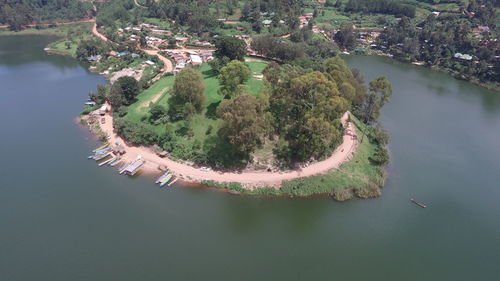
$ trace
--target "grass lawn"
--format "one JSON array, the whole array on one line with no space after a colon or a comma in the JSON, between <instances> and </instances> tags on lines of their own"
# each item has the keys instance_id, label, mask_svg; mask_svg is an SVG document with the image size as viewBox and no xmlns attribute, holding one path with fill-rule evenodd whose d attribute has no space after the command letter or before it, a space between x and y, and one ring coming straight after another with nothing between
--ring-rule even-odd
<instances>
[{"instance_id":1,"label":"grass lawn","mask_svg":"<svg viewBox=\"0 0 500 281\"><path fill-rule=\"evenodd\" d=\"M159 29L163 29L167 30L170 29L171 26L170 21L166 20L164 20L156 18L145 18L144 21L144 23L152 24L157 25Z\"/></svg>"},{"instance_id":2,"label":"grass lawn","mask_svg":"<svg viewBox=\"0 0 500 281\"><path fill-rule=\"evenodd\" d=\"M192 147L195 142L203 143L207 137L215 136L221 124L221 120L213 118L217 105L224 97L217 92L220 86L216 76L212 71L208 64L203 64L198 69L202 74L205 87L204 93L207 99L203 112L199 114L194 115L191 124L194 136L190 138L182 138L183 146ZM144 122L153 128L155 132L160 133L165 132L166 128L165 124L157 125L149 124L146 120L149 114L149 104L153 101L157 104L161 105L168 109L168 102L171 92L170 92L175 80L175 76L165 76L156 82L137 96L137 101L128 107L127 115L123 118L127 120L135 122ZM252 94L258 95L263 82L252 76L246 84ZM253 74L261 74L267 63L263 62L247 62ZM184 122L176 122L171 124L174 130L180 129ZM213 128L210 134L207 134L207 129L210 125Z\"/></svg>"},{"instance_id":3,"label":"grass lawn","mask_svg":"<svg viewBox=\"0 0 500 281\"><path fill-rule=\"evenodd\" d=\"M164 98L167 94L168 91L173 85L175 77L173 76L165 76L160 79L153 84L147 89L140 93L137 97L137 101L133 104L128 107L128 112L124 119L136 122L141 122L141 118L148 115L149 109L149 104L153 99L157 98L157 94L162 96L157 99L157 102Z\"/></svg>"}]
</instances>

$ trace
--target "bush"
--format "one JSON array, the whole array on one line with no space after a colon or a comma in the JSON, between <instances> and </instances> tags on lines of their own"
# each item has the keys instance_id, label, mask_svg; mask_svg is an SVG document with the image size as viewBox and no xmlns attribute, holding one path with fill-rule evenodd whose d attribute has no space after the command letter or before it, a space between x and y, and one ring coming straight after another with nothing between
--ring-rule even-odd
<instances>
[{"instance_id":1,"label":"bush","mask_svg":"<svg viewBox=\"0 0 500 281\"><path fill-rule=\"evenodd\" d=\"M123 118L115 118L113 121L113 125L118 134L128 141L134 144L145 145L152 145L158 141L158 135L153 131L151 127L141 124L122 119Z\"/></svg>"},{"instance_id":2,"label":"bush","mask_svg":"<svg viewBox=\"0 0 500 281\"><path fill-rule=\"evenodd\" d=\"M365 186L361 188L357 188L355 189L355 193L357 197L366 199L369 198L373 198L378 197L381 195L381 191L379 187L374 183L370 183Z\"/></svg>"},{"instance_id":3,"label":"bush","mask_svg":"<svg viewBox=\"0 0 500 281\"><path fill-rule=\"evenodd\" d=\"M333 198L338 201L344 201L352 199L354 196L354 195L351 188L338 188L334 190L332 194Z\"/></svg>"},{"instance_id":4,"label":"bush","mask_svg":"<svg viewBox=\"0 0 500 281\"><path fill-rule=\"evenodd\" d=\"M82 110L81 115L87 115L91 112L98 109L99 107L97 104L96 106L90 107L86 107Z\"/></svg>"},{"instance_id":5,"label":"bush","mask_svg":"<svg viewBox=\"0 0 500 281\"><path fill-rule=\"evenodd\" d=\"M370 156L370 160L376 164L381 166L385 165L389 163L390 157L388 151L385 147L386 146L378 146L375 151L374 155L371 158Z\"/></svg>"},{"instance_id":6,"label":"bush","mask_svg":"<svg viewBox=\"0 0 500 281\"><path fill-rule=\"evenodd\" d=\"M380 125L377 125L373 127L373 137L376 142L380 145L384 146L388 144L390 140L390 136L388 132L384 127Z\"/></svg>"}]
</instances>

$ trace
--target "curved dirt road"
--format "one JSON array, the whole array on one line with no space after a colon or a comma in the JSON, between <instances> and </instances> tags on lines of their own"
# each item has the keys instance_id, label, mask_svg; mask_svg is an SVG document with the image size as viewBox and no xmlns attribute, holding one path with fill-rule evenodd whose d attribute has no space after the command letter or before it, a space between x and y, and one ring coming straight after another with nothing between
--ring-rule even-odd
<instances>
[{"instance_id":1,"label":"curved dirt road","mask_svg":"<svg viewBox=\"0 0 500 281\"><path fill-rule=\"evenodd\" d=\"M113 144L119 142L124 145L126 153L122 158L126 161L130 162L136 159L140 155L146 162L144 169L152 173L160 173L159 169L160 165L166 167L174 174L184 180L194 182L200 182L203 180L212 180L218 182L238 182L247 188L251 188L261 186L273 186L278 187L284 181L291 180L296 178L305 177L328 172L332 169L338 169L345 162L349 161L357 148L358 140L356 134L355 127L352 122L347 123L348 117L350 113L346 112L342 118L345 129L345 133L343 137L343 141L328 159L310 165L301 169L284 172L244 171L240 173L234 172L203 171L192 166L171 160L167 158L160 158L149 147L139 147L127 145L122 138L115 134L113 130L113 121L112 117L109 113L104 116L106 123L101 125L103 132L110 136L109 142Z\"/></svg>"},{"instance_id":2,"label":"curved dirt road","mask_svg":"<svg viewBox=\"0 0 500 281\"><path fill-rule=\"evenodd\" d=\"M147 54L157 56L164 64L163 72L165 73L172 72L174 68L173 65L173 63L167 58L160 54L159 55L159 51L155 50L140 49L143 51ZM156 81L157 79L155 80L156 77L152 80ZM162 76L159 73L160 77Z\"/></svg>"}]
</instances>

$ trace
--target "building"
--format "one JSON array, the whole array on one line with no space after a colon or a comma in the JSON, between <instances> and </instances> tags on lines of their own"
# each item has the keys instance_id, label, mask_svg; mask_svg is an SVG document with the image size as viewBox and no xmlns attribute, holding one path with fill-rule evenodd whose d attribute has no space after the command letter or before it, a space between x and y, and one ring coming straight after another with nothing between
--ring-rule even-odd
<instances>
[{"instance_id":1,"label":"building","mask_svg":"<svg viewBox=\"0 0 500 281\"><path fill-rule=\"evenodd\" d=\"M157 34L161 34L169 36L172 35L172 32L169 30L154 29L153 28L152 33Z\"/></svg>"},{"instance_id":2,"label":"building","mask_svg":"<svg viewBox=\"0 0 500 281\"><path fill-rule=\"evenodd\" d=\"M472 56L468 54L455 53L454 56L454 58L468 61L472 60Z\"/></svg>"},{"instance_id":3,"label":"building","mask_svg":"<svg viewBox=\"0 0 500 281\"><path fill-rule=\"evenodd\" d=\"M203 62L203 61L201 57L197 55L191 54L190 57L191 64L195 66L197 65L201 65Z\"/></svg>"},{"instance_id":4,"label":"building","mask_svg":"<svg viewBox=\"0 0 500 281\"><path fill-rule=\"evenodd\" d=\"M186 43L188 40L188 38L187 37L183 37L177 36L179 37L175 37L176 42L182 44Z\"/></svg>"}]
</instances>

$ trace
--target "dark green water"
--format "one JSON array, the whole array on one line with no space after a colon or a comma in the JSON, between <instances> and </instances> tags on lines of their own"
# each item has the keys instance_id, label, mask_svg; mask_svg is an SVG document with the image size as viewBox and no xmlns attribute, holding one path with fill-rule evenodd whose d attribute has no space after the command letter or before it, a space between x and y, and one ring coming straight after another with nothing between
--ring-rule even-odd
<instances>
[{"instance_id":1,"label":"dark green water","mask_svg":"<svg viewBox=\"0 0 500 281\"><path fill-rule=\"evenodd\" d=\"M109 168L99 168L85 157L97 144L85 130L74 123L88 92L104 79L90 73L70 58L45 54L41 49L54 38L27 36L23 37L0 37L0 227L0 281L39 280L55 281L164 280L450 280L498 280L500 271L500 95L425 69L373 57L348 57L348 63L363 70L368 80L380 74L389 76L395 91L392 101L383 112L382 121L392 134L390 176L381 198L338 203L327 198L289 199L238 197L212 190L176 187L160 190L149 177L131 179L117 174ZM410 197L426 202L428 208L422 209L409 202Z\"/></svg>"}]
</instances>

